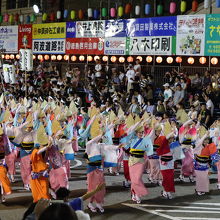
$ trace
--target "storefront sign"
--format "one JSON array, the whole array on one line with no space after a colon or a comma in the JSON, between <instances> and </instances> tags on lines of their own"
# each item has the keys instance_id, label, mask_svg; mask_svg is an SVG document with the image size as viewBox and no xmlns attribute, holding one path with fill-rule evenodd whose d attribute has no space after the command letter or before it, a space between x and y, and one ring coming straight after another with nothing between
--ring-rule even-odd
<instances>
[{"instance_id":1,"label":"storefront sign","mask_svg":"<svg viewBox=\"0 0 220 220\"><path fill-rule=\"evenodd\" d=\"M18 50L22 48L26 48L31 49L32 47L32 25L30 24L27 24L23 25L19 25L18 28Z\"/></svg>"},{"instance_id":2,"label":"storefront sign","mask_svg":"<svg viewBox=\"0 0 220 220\"><path fill-rule=\"evenodd\" d=\"M127 20L121 19L117 20L108 20L106 21L105 30L105 37L126 37L126 28Z\"/></svg>"},{"instance_id":3,"label":"storefront sign","mask_svg":"<svg viewBox=\"0 0 220 220\"><path fill-rule=\"evenodd\" d=\"M126 37L116 37L111 38L105 38L105 41L104 54L109 55L125 55L126 53Z\"/></svg>"}]
</instances>

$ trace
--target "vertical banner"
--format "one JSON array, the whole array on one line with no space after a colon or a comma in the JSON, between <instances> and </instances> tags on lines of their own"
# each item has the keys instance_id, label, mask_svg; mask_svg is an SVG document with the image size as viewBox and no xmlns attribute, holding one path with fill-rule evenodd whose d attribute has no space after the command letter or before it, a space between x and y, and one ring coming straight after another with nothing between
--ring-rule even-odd
<instances>
[{"instance_id":1,"label":"vertical banner","mask_svg":"<svg viewBox=\"0 0 220 220\"><path fill-rule=\"evenodd\" d=\"M25 49L20 49L19 52L20 60L19 58L20 70L24 71L25 69Z\"/></svg>"},{"instance_id":2,"label":"vertical banner","mask_svg":"<svg viewBox=\"0 0 220 220\"><path fill-rule=\"evenodd\" d=\"M16 82L16 75L15 66L10 64L3 64L3 75L5 83L15 84Z\"/></svg>"},{"instance_id":3,"label":"vertical banner","mask_svg":"<svg viewBox=\"0 0 220 220\"><path fill-rule=\"evenodd\" d=\"M76 22L67 22L66 25L66 38L75 38L76 36Z\"/></svg>"},{"instance_id":4,"label":"vertical banner","mask_svg":"<svg viewBox=\"0 0 220 220\"><path fill-rule=\"evenodd\" d=\"M23 49L26 48L31 49L32 47L32 25L30 24L27 24L23 25L19 25L18 28L18 49L19 51L22 47Z\"/></svg>"},{"instance_id":5,"label":"vertical banner","mask_svg":"<svg viewBox=\"0 0 220 220\"><path fill-rule=\"evenodd\" d=\"M17 53L18 51L18 26L16 25L14 26L1 26L0 29L0 49L5 49L6 51L6 53Z\"/></svg>"},{"instance_id":6,"label":"vertical banner","mask_svg":"<svg viewBox=\"0 0 220 220\"><path fill-rule=\"evenodd\" d=\"M205 15L186 15L182 16L177 16L177 37L176 42L177 40L177 45L176 52L177 50L177 55L186 55L191 56L189 55L198 56L204 56L205 46Z\"/></svg>"},{"instance_id":7,"label":"vertical banner","mask_svg":"<svg viewBox=\"0 0 220 220\"><path fill-rule=\"evenodd\" d=\"M31 49L27 49L25 50L24 59L25 67L26 71L32 71L33 69L33 53Z\"/></svg>"},{"instance_id":8,"label":"vertical banner","mask_svg":"<svg viewBox=\"0 0 220 220\"><path fill-rule=\"evenodd\" d=\"M205 46L205 55L208 56L220 56L220 14L211 14L206 16L206 29Z\"/></svg>"}]
</instances>

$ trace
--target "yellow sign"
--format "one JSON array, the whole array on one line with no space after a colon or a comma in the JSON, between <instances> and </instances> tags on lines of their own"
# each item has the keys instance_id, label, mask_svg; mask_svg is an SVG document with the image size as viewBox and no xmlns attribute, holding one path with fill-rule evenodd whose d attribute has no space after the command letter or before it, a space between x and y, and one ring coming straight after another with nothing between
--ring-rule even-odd
<instances>
[{"instance_id":1,"label":"yellow sign","mask_svg":"<svg viewBox=\"0 0 220 220\"><path fill-rule=\"evenodd\" d=\"M38 39L61 38L66 38L66 23L64 22L60 23L51 23L37 24L33 24L33 39Z\"/></svg>"}]
</instances>

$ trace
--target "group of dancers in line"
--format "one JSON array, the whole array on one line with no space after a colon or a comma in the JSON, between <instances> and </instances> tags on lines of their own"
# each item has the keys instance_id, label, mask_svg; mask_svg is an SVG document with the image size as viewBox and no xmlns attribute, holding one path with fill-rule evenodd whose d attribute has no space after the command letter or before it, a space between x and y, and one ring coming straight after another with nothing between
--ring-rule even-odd
<instances>
[{"instance_id":1,"label":"group of dancers in line","mask_svg":"<svg viewBox=\"0 0 220 220\"><path fill-rule=\"evenodd\" d=\"M0 133L0 171L1 201L5 203L5 195L12 194L11 185L15 180L16 162L20 163L21 176L25 190L31 190L34 203L42 199L49 199L61 187L69 188L68 179L70 175L70 161L74 159L75 154L78 150L78 144L84 142L86 147L84 157L87 163L87 184L88 192L95 190L97 186L104 183L104 168L110 168L114 172L118 172L119 164L123 163L124 177L124 187L130 187L131 193L131 199L137 203L141 203L141 198L147 195L148 191L142 179L143 173L148 170L149 180L153 183L157 183L163 186L162 196L168 199L172 199L172 195L175 191L174 176L174 164L176 160L181 161L181 174L179 178L183 181L187 178L196 182L196 194L203 195L209 191L209 172L212 167L216 167L218 174L218 189L220 189L220 123L218 119L208 130L197 121L188 119L179 126L176 121L150 115L146 112L142 115L126 115L120 108L118 113L103 111L96 107L95 103L91 103L87 113L84 109L77 109L73 101L68 107L62 103L56 103L52 100L35 102L31 100L21 99L17 103L14 99L1 98ZM103 206L106 189L103 187L91 197L87 207L93 212L104 212Z\"/></svg>"}]
</instances>

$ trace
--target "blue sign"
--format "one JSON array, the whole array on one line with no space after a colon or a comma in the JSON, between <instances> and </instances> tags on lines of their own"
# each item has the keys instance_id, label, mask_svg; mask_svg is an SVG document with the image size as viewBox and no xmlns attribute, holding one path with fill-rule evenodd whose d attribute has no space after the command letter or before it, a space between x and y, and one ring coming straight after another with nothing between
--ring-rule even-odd
<instances>
[{"instance_id":1,"label":"blue sign","mask_svg":"<svg viewBox=\"0 0 220 220\"><path fill-rule=\"evenodd\" d=\"M126 30L127 34L127 37L150 36L176 36L177 18L176 16L171 16L169 17L158 17L148 18L128 19L127 22L127 26Z\"/></svg>"},{"instance_id":2,"label":"blue sign","mask_svg":"<svg viewBox=\"0 0 220 220\"><path fill-rule=\"evenodd\" d=\"M117 20L106 20L105 29L105 37L126 37L126 31L127 33L126 28L127 20L121 19Z\"/></svg>"},{"instance_id":3,"label":"blue sign","mask_svg":"<svg viewBox=\"0 0 220 220\"><path fill-rule=\"evenodd\" d=\"M75 38L76 36L76 23L74 22L66 22L66 38Z\"/></svg>"}]
</instances>

